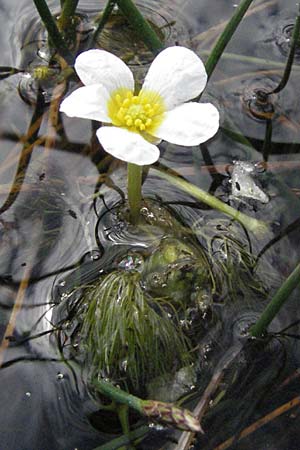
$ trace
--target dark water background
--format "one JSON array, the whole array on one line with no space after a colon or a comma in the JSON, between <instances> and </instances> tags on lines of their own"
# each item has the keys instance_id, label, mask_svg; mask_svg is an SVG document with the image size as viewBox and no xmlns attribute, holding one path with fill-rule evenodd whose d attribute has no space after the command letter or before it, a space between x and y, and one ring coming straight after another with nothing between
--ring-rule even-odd
<instances>
[{"instance_id":1,"label":"dark water background","mask_svg":"<svg viewBox=\"0 0 300 450\"><path fill-rule=\"evenodd\" d=\"M97 264L107 242L111 245L142 243L142 238L120 230L107 235L106 224L98 226L98 216L106 209L99 199L96 215L92 200L99 173L96 165L100 160L91 125L87 121L63 117L64 133L56 129L46 107L21 192L13 203L0 217L0 336L2 340L0 359L0 450L91 450L109 437L94 428L88 418L99 408L86 389L84 374L76 364L64 362L54 339L49 339L54 327L52 314L57 286L63 287L67 276L79 261ZM226 199L227 192L228 168L235 160L262 161L267 122L253 117L248 107L256 88L268 89L280 81L288 51L287 27L294 23L297 8L294 1L254 1L251 14L242 22L217 67L203 96L219 108L221 115L221 127L216 137L200 148L186 149L163 142L161 164L175 169L193 183ZM274 98L275 112L272 122L272 139L264 156L268 161L267 170L260 176L271 201L265 205L250 203L249 212L272 223L270 236L260 241L251 237L253 251L257 254L279 233L300 218L299 148L300 136L299 80L300 76L299 56L296 55L294 67L287 87ZM151 0L139 3L155 23L166 24L167 45L178 43L192 48L205 60L226 21L234 14L236 3L227 0L177 1ZM24 83L24 75L18 74L0 81L0 170L1 178L0 193L1 205L7 199L34 110L34 105L24 102L19 93L20 82ZM38 16L31 1L2 0L0 7L0 36L1 48L0 65L26 69L37 57L37 43L41 38ZM246 398L232 403L210 419L206 436L194 448L216 448L221 442L281 404L298 395L300 383L296 380L283 390L277 390L264 404L264 394L270 386L266 383L250 418L239 420L254 401L242 391ZM299 411L297 407L229 448L289 450L299 450ZM292 230L263 253L260 264L261 276L272 294L299 261L299 229ZM166 202L176 202L174 209L182 214L187 224L201 219L195 230L220 219L221 214L201 209L193 199L162 182L151 170L144 187L144 195L153 196L153 191ZM299 367L299 351L296 338L287 341L286 360L276 366L278 350L253 364L253 379L259 379L274 362L274 371L284 368L288 377ZM297 320L299 292L296 292L273 325L277 331ZM110 177L119 188L125 189L125 170L123 165L114 164ZM79 8L88 18L99 8L98 1L79 1ZM228 311L225 315L228 328L220 349L225 347L238 311ZM159 444L160 438L157 431L141 449L167 448L167 444ZM233 128L251 141L252 147L237 143L227 132ZM120 195L110 188L103 188L107 205L120 200ZM104 45L117 53L121 50L119 40L111 42L104 37ZM140 66L137 54L134 68L140 77L148 65ZM60 2L48 1L54 12ZM185 201L195 204L186 208L182 206ZM225 431L218 434L223 426Z\"/></svg>"}]
</instances>

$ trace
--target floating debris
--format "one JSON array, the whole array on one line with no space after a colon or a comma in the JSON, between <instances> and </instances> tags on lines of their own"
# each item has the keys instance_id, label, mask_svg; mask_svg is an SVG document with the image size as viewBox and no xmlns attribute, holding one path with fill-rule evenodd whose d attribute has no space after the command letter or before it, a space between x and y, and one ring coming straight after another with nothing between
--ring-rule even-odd
<instances>
[{"instance_id":1,"label":"floating debris","mask_svg":"<svg viewBox=\"0 0 300 450\"><path fill-rule=\"evenodd\" d=\"M232 185L232 197L237 198L248 198L256 200L262 203L268 203L269 199L268 195L259 187L255 179L255 175L257 174L257 166L249 162L236 161L233 168L231 181Z\"/></svg>"}]
</instances>

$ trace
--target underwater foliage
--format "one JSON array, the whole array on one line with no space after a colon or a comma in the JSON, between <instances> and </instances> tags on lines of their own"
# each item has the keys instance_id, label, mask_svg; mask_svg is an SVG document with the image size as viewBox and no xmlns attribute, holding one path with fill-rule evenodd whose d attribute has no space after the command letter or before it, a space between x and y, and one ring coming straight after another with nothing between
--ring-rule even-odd
<instances>
[{"instance_id":1,"label":"underwater foliage","mask_svg":"<svg viewBox=\"0 0 300 450\"><path fill-rule=\"evenodd\" d=\"M135 389L156 376L169 372L190 362L188 342L176 323L176 313L173 309L173 322L163 307L163 301L155 301L155 304L142 288L140 284L141 275L137 272L114 271L104 276L98 283L86 290L84 297L84 306L87 310L83 321L81 333L81 345L87 356L87 360L91 365L91 376L103 376L120 382L123 378Z\"/></svg>"}]
</instances>

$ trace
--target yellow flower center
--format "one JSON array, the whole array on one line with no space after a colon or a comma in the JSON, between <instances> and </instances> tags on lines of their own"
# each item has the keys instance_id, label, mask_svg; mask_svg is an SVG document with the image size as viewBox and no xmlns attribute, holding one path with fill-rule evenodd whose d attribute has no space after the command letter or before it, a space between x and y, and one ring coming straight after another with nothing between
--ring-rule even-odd
<instances>
[{"instance_id":1,"label":"yellow flower center","mask_svg":"<svg viewBox=\"0 0 300 450\"><path fill-rule=\"evenodd\" d=\"M126 89L119 89L111 95L108 104L108 114L112 121L113 125L120 127L126 128L131 131L141 133L145 132L155 136L155 131L163 120L165 109L163 101L161 97L158 93L143 90L137 95Z\"/></svg>"}]
</instances>

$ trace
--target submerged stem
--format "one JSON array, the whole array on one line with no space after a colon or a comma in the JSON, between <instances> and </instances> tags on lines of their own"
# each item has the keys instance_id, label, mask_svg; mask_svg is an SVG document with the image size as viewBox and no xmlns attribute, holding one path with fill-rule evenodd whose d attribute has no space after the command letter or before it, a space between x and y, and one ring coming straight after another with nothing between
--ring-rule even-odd
<instances>
[{"instance_id":1,"label":"submerged stem","mask_svg":"<svg viewBox=\"0 0 300 450\"><path fill-rule=\"evenodd\" d=\"M225 48L232 37L238 26L251 4L253 0L242 0L235 12L227 24L225 28L216 43L206 62L205 66L207 73L209 79L213 72L213 71L219 60Z\"/></svg>"},{"instance_id":2,"label":"submerged stem","mask_svg":"<svg viewBox=\"0 0 300 450\"><path fill-rule=\"evenodd\" d=\"M43 23L44 23L50 38L56 50L69 64L73 64L74 58L64 41L61 35L54 19L51 13L45 0L33 0L36 7Z\"/></svg>"},{"instance_id":3,"label":"submerged stem","mask_svg":"<svg viewBox=\"0 0 300 450\"><path fill-rule=\"evenodd\" d=\"M139 217L142 196L141 192L142 180L142 167L132 163L128 163L127 168L127 174L128 196L128 200L130 211L130 220L132 224L137 224Z\"/></svg>"},{"instance_id":4,"label":"submerged stem","mask_svg":"<svg viewBox=\"0 0 300 450\"><path fill-rule=\"evenodd\" d=\"M94 387L100 392L112 400L120 404L126 405L137 411L141 414L143 414L142 402L144 402L140 398L126 392L121 389L116 387L110 383L96 378L93 382Z\"/></svg>"},{"instance_id":5,"label":"submerged stem","mask_svg":"<svg viewBox=\"0 0 300 450\"><path fill-rule=\"evenodd\" d=\"M119 449L122 445L126 445L130 444L136 440L139 440L143 438L147 435L149 431L149 427L147 426L142 426L131 432L127 435L123 435L109 442L98 447L93 449L94 450L115 450Z\"/></svg>"},{"instance_id":6,"label":"submerged stem","mask_svg":"<svg viewBox=\"0 0 300 450\"><path fill-rule=\"evenodd\" d=\"M155 53L163 48L163 44L154 30L149 23L143 16L132 0L117 0L117 4L122 12L127 18L129 22L148 48Z\"/></svg>"},{"instance_id":7,"label":"submerged stem","mask_svg":"<svg viewBox=\"0 0 300 450\"><path fill-rule=\"evenodd\" d=\"M198 432L202 430L198 420L189 410L178 407L172 403L169 403L152 400L143 400L126 392L103 380L95 379L93 382L94 387L100 392L116 402L134 409L142 415L146 416L149 420L153 420L173 426L179 429Z\"/></svg>"},{"instance_id":8,"label":"submerged stem","mask_svg":"<svg viewBox=\"0 0 300 450\"><path fill-rule=\"evenodd\" d=\"M261 316L256 323L256 324L251 327L249 331L250 335L257 338L262 336L273 319L287 300L292 291L297 287L300 282L300 262L282 285L277 291L272 299L263 312Z\"/></svg>"},{"instance_id":9,"label":"submerged stem","mask_svg":"<svg viewBox=\"0 0 300 450\"><path fill-rule=\"evenodd\" d=\"M258 236L263 235L268 231L268 225L264 222L248 216L245 214L235 209L218 199L194 185L184 180L177 176L175 176L154 168L156 171L157 176L169 182L183 190L209 206L220 211L229 216L240 223L248 230L252 232Z\"/></svg>"},{"instance_id":10,"label":"submerged stem","mask_svg":"<svg viewBox=\"0 0 300 450\"><path fill-rule=\"evenodd\" d=\"M61 30L65 30L69 25L71 20L75 13L79 0L65 0L62 9L61 14L59 20L59 24L61 28Z\"/></svg>"}]
</instances>

